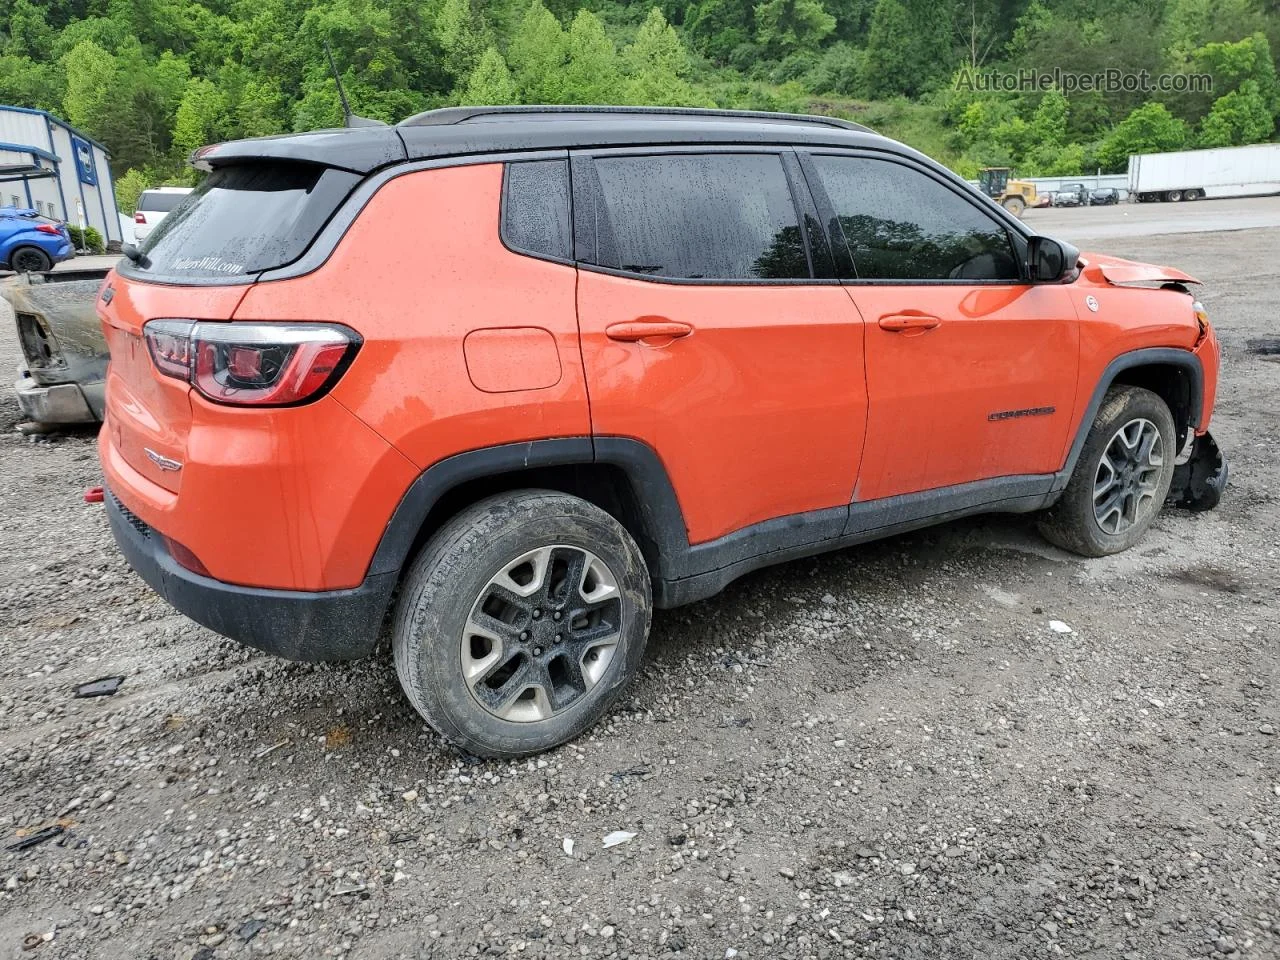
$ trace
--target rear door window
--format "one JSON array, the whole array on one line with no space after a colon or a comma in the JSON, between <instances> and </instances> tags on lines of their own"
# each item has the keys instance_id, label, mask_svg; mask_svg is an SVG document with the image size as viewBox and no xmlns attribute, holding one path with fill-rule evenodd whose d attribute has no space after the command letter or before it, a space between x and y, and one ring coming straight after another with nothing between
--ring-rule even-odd
<instances>
[{"instance_id":1,"label":"rear door window","mask_svg":"<svg viewBox=\"0 0 1280 960\"><path fill-rule=\"evenodd\" d=\"M256 163L217 168L163 220L142 244L140 262L124 261L122 272L148 279L170 279L176 282L242 277L289 264L301 255L360 179L357 174L312 164Z\"/></svg>"},{"instance_id":2,"label":"rear door window","mask_svg":"<svg viewBox=\"0 0 1280 960\"><path fill-rule=\"evenodd\" d=\"M836 217L831 230L833 243L846 242L859 279L906 281L1019 281L1021 274L1008 231L997 220L937 180L906 164L870 157L815 155L811 160Z\"/></svg>"},{"instance_id":3,"label":"rear door window","mask_svg":"<svg viewBox=\"0 0 1280 960\"><path fill-rule=\"evenodd\" d=\"M162 213L169 213L182 201L186 199L189 194L184 192L168 191L144 191L141 195L137 204L137 209L142 211Z\"/></svg>"},{"instance_id":4,"label":"rear door window","mask_svg":"<svg viewBox=\"0 0 1280 960\"><path fill-rule=\"evenodd\" d=\"M609 239L597 238L597 265L657 278L722 281L807 279L811 276L805 241L781 158L776 154L713 154L693 155L596 156L593 161L608 222Z\"/></svg>"}]
</instances>

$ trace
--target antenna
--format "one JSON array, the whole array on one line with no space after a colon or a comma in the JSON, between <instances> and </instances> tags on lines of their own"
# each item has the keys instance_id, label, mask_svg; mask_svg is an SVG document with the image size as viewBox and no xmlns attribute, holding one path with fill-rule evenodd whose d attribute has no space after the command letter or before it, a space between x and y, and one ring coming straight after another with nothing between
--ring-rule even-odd
<instances>
[{"instance_id":1,"label":"antenna","mask_svg":"<svg viewBox=\"0 0 1280 960\"><path fill-rule=\"evenodd\" d=\"M341 77L337 69L329 42L325 40L324 47L329 65L335 81L342 106L344 125L349 126L352 116L352 112L342 82Z\"/></svg>"},{"instance_id":2,"label":"antenna","mask_svg":"<svg viewBox=\"0 0 1280 960\"><path fill-rule=\"evenodd\" d=\"M337 69L329 42L325 40L324 46L329 65L336 84L341 103L345 127L386 126L380 121L355 115L351 110L340 75Z\"/></svg>"}]
</instances>

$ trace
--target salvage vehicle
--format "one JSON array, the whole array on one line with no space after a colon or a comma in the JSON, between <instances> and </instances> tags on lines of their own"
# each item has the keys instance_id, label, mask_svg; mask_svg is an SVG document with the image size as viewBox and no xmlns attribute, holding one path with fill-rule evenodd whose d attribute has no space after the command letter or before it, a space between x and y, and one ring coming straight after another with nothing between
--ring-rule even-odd
<instances>
[{"instance_id":1,"label":"salvage vehicle","mask_svg":"<svg viewBox=\"0 0 1280 960\"><path fill-rule=\"evenodd\" d=\"M13 307L18 339L23 356L15 389L20 409L29 420L39 425L92 424L103 420L105 379L109 355L95 303L107 269L25 273L0 283L0 293Z\"/></svg>"},{"instance_id":2,"label":"salvage vehicle","mask_svg":"<svg viewBox=\"0 0 1280 960\"><path fill-rule=\"evenodd\" d=\"M56 264L74 257L75 251L65 224L46 218L33 209L6 207L0 209L0 268L18 273L48 271Z\"/></svg>"},{"instance_id":3,"label":"salvage vehicle","mask_svg":"<svg viewBox=\"0 0 1280 960\"><path fill-rule=\"evenodd\" d=\"M653 611L710 597L745 572L980 512L1038 513L1042 532L1056 545L1093 558L1129 548L1143 536L1169 495L1210 507L1226 482L1226 465L1208 432L1218 378L1220 344L1184 272L1091 254L1039 234L926 156L850 122L819 117L651 108L457 107L424 113L392 126L369 126L216 144L194 156L209 177L108 279L98 302L112 356L100 449L111 529L130 565L177 609L224 636L290 658L327 661L370 654L389 610L395 665L408 700L447 741L481 756L519 757L564 743L594 725L638 673Z\"/></svg>"},{"instance_id":4,"label":"salvage vehicle","mask_svg":"<svg viewBox=\"0 0 1280 960\"><path fill-rule=\"evenodd\" d=\"M1091 198L1090 191L1081 183L1067 183L1053 193L1053 206L1057 207L1078 206L1085 206L1089 204Z\"/></svg>"},{"instance_id":5,"label":"salvage vehicle","mask_svg":"<svg viewBox=\"0 0 1280 960\"><path fill-rule=\"evenodd\" d=\"M1098 188L1090 192L1090 205L1114 205L1120 203L1120 194L1118 189L1114 188Z\"/></svg>"}]
</instances>

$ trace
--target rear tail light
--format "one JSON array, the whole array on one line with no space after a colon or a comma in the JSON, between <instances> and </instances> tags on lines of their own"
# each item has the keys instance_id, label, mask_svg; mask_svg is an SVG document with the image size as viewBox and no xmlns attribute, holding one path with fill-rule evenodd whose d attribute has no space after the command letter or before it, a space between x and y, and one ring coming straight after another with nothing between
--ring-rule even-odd
<instances>
[{"instance_id":1,"label":"rear tail light","mask_svg":"<svg viewBox=\"0 0 1280 960\"><path fill-rule=\"evenodd\" d=\"M61 231L57 225L42 223L36 225L35 229L40 232L57 236L61 236Z\"/></svg>"},{"instance_id":2,"label":"rear tail light","mask_svg":"<svg viewBox=\"0 0 1280 960\"><path fill-rule=\"evenodd\" d=\"M188 381L205 397L219 403L250 406L289 406L317 398L339 378L363 342L357 333L341 325L310 323L278 324L196 322L181 320L150 320L143 330L154 364L161 374Z\"/></svg>"},{"instance_id":3,"label":"rear tail light","mask_svg":"<svg viewBox=\"0 0 1280 960\"><path fill-rule=\"evenodd\" d=\"M144 213L140 212L136 212L134 218L134 222L137 224L146 224L147 222Z\"/></svg>"}]
</instances>

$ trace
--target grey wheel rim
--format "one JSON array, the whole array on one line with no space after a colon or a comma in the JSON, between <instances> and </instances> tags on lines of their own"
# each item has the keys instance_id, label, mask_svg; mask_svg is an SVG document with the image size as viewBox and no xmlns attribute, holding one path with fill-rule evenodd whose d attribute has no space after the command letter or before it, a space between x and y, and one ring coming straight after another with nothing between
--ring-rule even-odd
<instances>
[{"instance_id":1,"label":"grey wheel rim","mask_svg":"<svg viewBox=\"0 0 1280 960\"><path fill-rule=\"evenodd\" d=\"M539 722L567 710L587 696L607 672L622 635L622 601L617 579L605 562L588 550L568 545L550 545L531 550L504 564L487 582L474 603L461 637L460 658L463 677L474 700L492 715L511 722Z\"/></svg>"},{"instance_id":2,"label":"grey wheel rim","mask_svg":"<svg viewBox=\"0 0 1280 960\"><path fill-rule=\"evenodd\" d=\"M1156 501L1163 464L1163 448L1161 435L1155 424L1144 418L1135 418L1118 429L1103 452L1095 477L1093 495L1095 520L1102 531L1112 535L1122 534L1146 518L1159 505Z\"/></svg>"}]
</instances>

